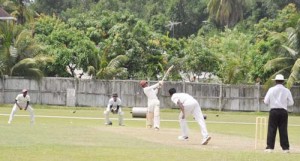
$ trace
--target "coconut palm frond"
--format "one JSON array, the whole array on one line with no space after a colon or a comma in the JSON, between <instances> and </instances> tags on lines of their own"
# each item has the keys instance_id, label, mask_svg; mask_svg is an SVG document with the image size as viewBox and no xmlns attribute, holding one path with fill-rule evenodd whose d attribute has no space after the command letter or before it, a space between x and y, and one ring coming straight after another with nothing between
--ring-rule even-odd
<instances>
[{"instance_id":1,"label":"coconut palm frond","mask_svg":"<svg viewBox=\"0 0 300 161\"><path fill-rule=\"evenodd\" d=\"M281 33L276 32L272 32L270 33L271 35L271 40L277 40L281 42L286 42L288 39L286 35Z\"/></svg>"},{"instance_id":2,"label":"coconut palm frond","mask_svg":"<svg viewBox=\"0 0 300 161\"><path fill-rule=\"evenodd\" d=\"M36 62L35 60L31 58L26 58L28 59L24 59L19 62L13 66L11 70L11 74L15 73L14 72L14 71L22 69L23 70L27 68L33 67L36 66Z\"/></svg>"},{"instance_id":3,"label":"coconut palm frond","mask_svg":"<svg viewBox=\"0 0 300 161\"><path fill-rule=\"evenodd\" d=\"M290 64L287 65L288 62L291 62L289 61L293 59L289 57L279 57L268 61L264 66L264 70L267 71L283 67L290 66Z\"/></svg>"},{"instance_id":4,"label":"coconut palm frond","mask_svg":"<svg viewBox=\"0 0 300 161\"><path fill-rule=\"evenodd\" d=\"M113 76L115 72L116 74L116 70L115 68L107 67L103 69L102 69L96 74L97 78L104 79L110 79L114 77L115 76Z\"/></svg>"},{"instance_id":5,"label":"coconut palm frond","mask_svg":"<svg viewBox=\"0 0 300 161\"><path fill-rule=\"evenodd\" d=\"M15 64L11 70L11 75L18 76L23 76L39 80L43 77L43 72L38 68L40 64L42 64L46 62L52 62L53 60L54 59L43 57L40 57L36 58L27 58L22 60L16 64Z\"/></svg>"},{"instance_id":6,"label":"coconut palm frond","mask_svg":"<svg viewBox=\"0 0 300 161\"><path fill-rule=\"evenodd\" d=\"M104 66L103 67L104 58L102 61L102 68L97 72L96 77L102 79L111 79L115 77L118 77L124 73L123 70L128 71L124 68L120 67L127 62L128 62L129 58L125 55L119 55L113 59L108 63L105 61L108 64Z\"/></svg>"},{"instance_id":7,"label":"coconut palm frond","mask_svg":"<svg viewBox=\"0 0 300 161\"><path fill-rule=\"evenodd\" d=\"M117 72L117 69L115 68L108 67L108 69L107 67L105 71L104 69L104 75L106 79L112 79Z\"/></svg>"},{"instance_id":8,"label":"coconut palm frond","mask_svg":"<svg viewBox=\"0 0 300 161\"><path fill-rule=\"evenodd\" d=\"M15 41L15 44L19 44L23 41L27 39L32 37L32 32L29 30L22 30L21 33L20 32Z\"/></svg>"},{"instance_id":9,"label":"coconut palm frond","mask_svg":"<svg viewBox=\"0 0 300 161\"><path fill-rule=\"evenodd\" d=\"M300 68L300 59L297 59L297 60L293 66L291 72L291 73L287 81L287 87L290 88L292 87L295 81L299 80L299 76L300 72L299 74Z\"/></svg>"},{"instance_id":10,"label":"coconut palm frond","mask_svg":"<svg viewBox=\"0 0 300 161\"><path fill-rule=\"evenodd\" d=\"M297 55L298 55L298 51L296 51L293 49L287 46L283 45L281 46L286 49L293 57Z\"/></svg>"},{"instance_id":11,"label":"coconut palm frond","mask_svg":"<svg viewBox=\"0 0 300 161\"><path fill-rule=\"evenodd\" d=\"M107 68L100 70L96 75L97 78L102 79L110 79L123 77L127 75L128 73L127 69L125 68L117 68L107 67Z\"/></svg>"},{"instance_id":12,"label":"coconut palm frond","mask_svg":"<svg viewBox=\"0 0 300 161\"><path fill-rule=\"evenodd\" d=\"M25 56L23 57L32 57L39 54L44 52L43 47L43 46L36 42L35 41L32 36L32 31L28 30L24 30L16 37L15 46L17 48L18 48L19 55L21 54Z\"/></svg>"},{"instance_id":13,"label":"coconut palm frond","mask_svg":"<svg viewBox=\"0 0 300 161\"><path fill-rule=\"evenodd\" d=\"M104 76L103 72L103 69L100 69L96 74L96 78L99 78L100 79L104 77L103 74Z\"/></svg>"},{"instance_id":14,"label":"coconut palm frond","mask_svg":"<svg viewBox=\"0 0 300 161\"><path fill-rule=\"evenodd\" d=\"M117 57L111 60L107 66L113 68L117 68L121 66L121 65L125 63L129 60L127 56L125 55L118 55Z\"/></svg>"},{"instance_id":15,"label":"coconut palm frond","mask_svg":"<svg viewBox=\"0 0 300 161\"><path fill-rule=\"evenodd\" d=\"M293 31L295 32L287 33L289 34L288 37L288 44L290 47L297 48L299 44L299 42L298 38L299 34L298 35L297 31Z\"/></svg>"},{"instance_id":16,"label":"coconut palm frond","mask_svg":"<svg viewBox=\"0 0 300 161\"><path fill-rule=\"evenodd\" d=\"M22 74L26 77L28 77L33 79L40 80L42 79L44 75L42 71L40 69L36 68L30 68L25 72L27 73Z\"/></svg>"},{"instance_id":17,"label":"coconut palm frond","mask_svg":"<svg viewBox=\"0 0 300 161\"><path fill-rule=\"evenodd\" d=\"M25 51L31 52L33 54L31 55L36 55L44 53L45 51L43 48L43 46L39 44L32 44L28 46L25 48Z\"/></svg>"},{"instance_id":18,"label":"coconut palm frond","mask_svg":"<svg viewBox=\"0 0 300 161\"><path fill-rule=\"evenodd\" d=\"M55 59L53 57L49 56L37 56L33 58L36 64L36 65L41 66L45 65L49 63L54 63L55 61Z\"/></svg>"},{"instance_id":19,"label":"coconut palm frond","mask_svg":"<svg viewBox=\"0 0 300 161\"><path fill-rule=\"evenodd\" d=\"M13 74L13 76L22 76L34 79L39 80L43 77L43 72L40 70L36 68L28 68L24 70L16 70L16 67L15 70Z\"/></svg>"},{"instance_id":20,"label":"coconut palm frond","mask_svg":"<svg viewBox=\"0 0 300 161\"><path fill-rule=\"evenodd\" d=\"M267 79L265 85L264 83L264 88L265 90L269 89L273 84L274 86L274 80L271 80L278 74L284 74L282 75L288 74L291 67L284 67L286 68L281 68L283 69L279 70L272 75Z\"/></svg>"},{"instance_id":21,"label":"coconut palm frond","mask_svg":"<svg viewBox=\"0 0 300 161\"><path fill-rule=\"evenodd\" d=\"M286 31L288 35L290 35L294 33L295 33L296 30L294 28L290 27L286 28L285 31Z\"/></svg>"}]
</instances>

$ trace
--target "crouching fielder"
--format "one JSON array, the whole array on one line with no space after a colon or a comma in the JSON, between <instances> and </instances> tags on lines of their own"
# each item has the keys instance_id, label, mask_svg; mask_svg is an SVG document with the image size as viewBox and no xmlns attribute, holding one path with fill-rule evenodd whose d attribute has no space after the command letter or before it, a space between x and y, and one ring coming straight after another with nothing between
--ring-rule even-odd
<instances>
[{"instance_id":1,"label":"crouching fielder","mask_svg":"<svg viewBox=\"0 0 300 161\"><path fill-rule=\"evenodd\" d=\"M164 83L161 81L151 86L148 86L148 82L144 80L142 80L141 82L140 80L140 85L143 89L144 92L148 99L148 105L146 119L146 125L149 129L150 128L154 127L155 130L159 130L160 126L160 102L157 96L158 90L158 88Z\"/></svg>"},{"instance_id":2,"label":"crouching fielder","mask_svg":"<svg viewBox=\"0 0 300 161\"><path fill-rule=\"evenodd\" d=\"M120 126L124 126L123 121L123 117L124 113L122 112L121 105L121 100L122 99L118 98L118 94L116 93L115 93L111 96L113 97L109 99L106 110L104 111L105 119L105 125L112 125L112 123L109 118L109 115L111 111L114 114L118 114L119 116L119 124Z\"/></svg>"},{"instance_id":3,"label":"crouching fielder","mask_svg":"<svg viewBox=\"0 0 300 161\"><path fill-rule=\"evenodd\" d=\"M188 140L188 135L189 137L188 130L188 126L186 120L187 116L191 114L192 114L199 125L201 129L202 139L201 145L206 145L209 141L211 138L208 134L208 133L204 119L200 106L197 100L194 99L191 95L184 93L176 93L176 89L172 87L169 91L169 93L171 97L172 102L173 102L179 106L181 111L179 115L179 121L181 129L182 135L177 138L180 140Z\"/></svg>"},{"instance_id":4,"label":"crouching fielder","mask_svg":"<svg viewBox=\"0 0 300 161\"><path fill-rule=\"evenodd\" d=\"M12 109L8 122L8 124L11 124L12 120L13 120L14 116L18 109L21 110L25 109L24 110L29 112L30 114L30 123L33 124L35 119L34 117L34 113L33 109L29 104L30 100L30 96L26 93L28 92L27 89L23 89L22 92L22 94L18 94L15 100L15 103Z\"/></svg>"}]
</instances>

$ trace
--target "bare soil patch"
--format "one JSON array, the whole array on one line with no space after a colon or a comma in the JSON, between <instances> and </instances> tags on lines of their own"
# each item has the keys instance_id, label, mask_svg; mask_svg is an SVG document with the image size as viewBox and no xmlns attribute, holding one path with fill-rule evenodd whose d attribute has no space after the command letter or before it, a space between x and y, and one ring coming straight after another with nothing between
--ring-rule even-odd
<instances>
[{"instance_id":1,"label":"bare soil patch","mask_svg":"<svg viewBox=\"0 0 300 161\"><path fill-rule=\"evenodd\" d=\"M153 129L141 128L128 127L124 126L125 127L109 127L101 128L101 130L110 132L115 133L122 133L122 135L126 135L132 137L134 137L138 139L156 143L170 146L174 146L186 148L204 149L211 150L217 150L248 151L252 151L263 152L265 145L265 141L262 140L258 142L257 148L255 151L255 142L254 138L243 137L241 136L229 135L213 133L209 133L212 138L207 145L201 145L201 141L202 137L200 131L192 130L190 132L189 141L181 141L177 140L178 135L180 135L180 129L170 129L172 128L160 129L158 132ZM291 153L300 153L300 146L291 144L291 150L290 148ZM280 144L277 139L275 151L281 152Z\"/></svg>"},{"instance_id":2,"label":"bare soil patch","mask_svg":"<svg viewBox=\"0 0 300 161\"><path fill-rule=\"evenodd\" d=\"M101 128L101 131L108 131L114 133L123 133L121 134L137 138L143 140L156 143L172 146L185 147L192 148L203 149L236 150L245 151L254 150L254 139L250 138L230 135L217 134L215 133L209 133L212 138L209 143L210 144L205 145L201 145L201 141L202 137L200 131L190 131L189 141L181 141L177 140L178 135L180 135L180 129L171 129L169 128L165 129L161 129L158 131L153 130L155 129L139 128L128 127L109 127ZM264 150L264 143L261 142L258 150Z\"/></svg>"}]
</instances>

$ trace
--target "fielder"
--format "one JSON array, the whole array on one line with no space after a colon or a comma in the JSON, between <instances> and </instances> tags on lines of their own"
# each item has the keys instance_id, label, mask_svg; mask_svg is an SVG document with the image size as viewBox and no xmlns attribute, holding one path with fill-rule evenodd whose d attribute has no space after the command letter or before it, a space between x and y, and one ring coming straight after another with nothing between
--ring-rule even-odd
<instances>
[{"instance_id":1,"label":"fielder","mask_svg":"<svg viewBox=\"0 0 300 161\"><path fill-rule=\"evenodd\" d=\"M122 99L118 98L118 94L116 93L115 93L111 96L113 97L109 99L106 110L104 112L105 120L105 122L106 120L105 125L112 125L112 123L109 118L109 113L112 112L114 114L118 114L119 116L119 124L120 126L124 126L123 121L123 117L124 113L122 112L121 105L121 100Z\"/></svg>"},{"instance_id":2,"label":"fielder","mask_svg":"<svg viewBox=\"0 0 300 161\"><path fill-rule=\"evenodd\" d=\"M171 96L172 103L173 102L179 106L181 111L179 115L179 121L181 129L182 135L177 138L180 140L188 140L188 126L186 120L187 116L191 114L192 114L199 125L201 129L201 133L203 138L201 144L204 145L208 144L208 143L211 138L208 134L208 133L204 119L200 106L197 100L194 99L191 95L184 93L176 93L176 89L175 88L170 88L169 93Z\"/></svg>"},{"instance_id":3,"label":"fielder","mask_svg":"<svg viewBox=\"0 0 300 161\"><path fill-rule=\"evenodd\" d=\"M23 89L22 92L22 94L18 94L15 100L15 103L12 109L8 122L8 124L11 124L12 121L14 116L18 109L21 110L25 109L24 110L29 112L30 114L30 123L33 124L35 120L34 116L34 112L33 108L29 105L30 100L30 96L26 93L28 93L27 89Z\"/></svg>"},{"instance_id":4,"label":"fielder","mask_svg":"<svg viewBox=\"0 0 300 161\"><path fill-rule=\"evenodd\" d=\"M143 89L144 92L148 99L147 113L146 116L146 125L149 129L150 128L154 127L155 130L159 130L160 126L160 102L157 96L158 90L158 88L164 83L161 81L151 86L148 86L148 82L146 80L142 80L141 82L140 80L140 85Z\"/></svg>"}]
</instances>

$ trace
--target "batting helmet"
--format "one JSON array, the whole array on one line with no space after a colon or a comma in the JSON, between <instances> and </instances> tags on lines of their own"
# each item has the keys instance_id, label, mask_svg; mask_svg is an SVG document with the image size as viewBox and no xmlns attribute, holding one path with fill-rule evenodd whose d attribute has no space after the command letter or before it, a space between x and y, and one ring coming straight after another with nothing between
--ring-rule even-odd
<instances>
[{"instance_id":1,"label":"batting helmet","mask_svg":"<svg viewBox=\"0 0 300 161\"><path fill-rule=\"evenodd\" d=\"M141 82L139 83L141 87L145 87L147 83L147 81L145 80L141 80L143 81L139 81Z\"/></svg>"}]
</instances>

